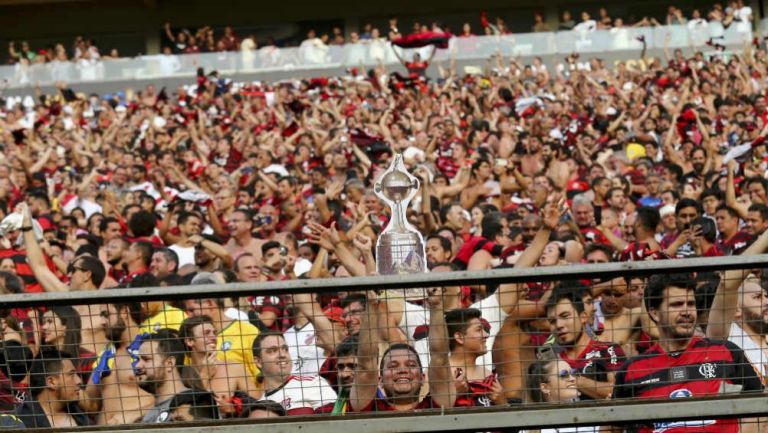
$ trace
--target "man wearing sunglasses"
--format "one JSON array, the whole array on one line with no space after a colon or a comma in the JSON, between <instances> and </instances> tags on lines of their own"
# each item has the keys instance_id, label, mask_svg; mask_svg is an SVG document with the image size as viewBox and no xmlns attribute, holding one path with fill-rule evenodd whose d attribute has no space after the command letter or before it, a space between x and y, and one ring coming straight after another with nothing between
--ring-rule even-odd
<instances>
[{"instance_id":1,"label":"man wearing sunglasses","mask_svg":"<svg viewBox=\"0 0 768 433\"><path fill-rule=\"evenodd\" d=\"M29 263L37 280L45 291L56 292L64 292L72 290L98 290L107 275L103 264L97 257L86 255L80 255L73 260L67 270L69 284L64 283L54 273L49 266L32 226L32 219L30 210L26 203L20 203L18 209L23 214L22 230Z\"/></svg>"}]
</instances>

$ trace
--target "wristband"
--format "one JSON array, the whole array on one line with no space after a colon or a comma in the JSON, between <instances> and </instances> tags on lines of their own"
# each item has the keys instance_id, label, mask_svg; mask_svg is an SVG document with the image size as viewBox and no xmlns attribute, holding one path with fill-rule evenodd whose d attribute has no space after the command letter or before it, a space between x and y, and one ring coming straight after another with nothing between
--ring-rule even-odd
<instances>
[{"instance_id":1,"label":"wristband","mask_svg":"<svg viewBox=\"0 0 768 433\"><path fill-rule=\"evenodd\" d=\"M31 226L27 226L25 227L21 227L20 231L21 230L23 232L28 232L33 230L33 227Z\"/></svg>"},{"instance_id":2,"label":"wristband","mask_svg":"<svg viewBox=\"0 0 768 433\"><path fill-rule=\"evenodd\" d=\"M243 407L243 402L241 398L237 397L231 397L231 402L234 408L235 416L235 417L239 418L242 417Z\"/></svg>"}]
</instances>

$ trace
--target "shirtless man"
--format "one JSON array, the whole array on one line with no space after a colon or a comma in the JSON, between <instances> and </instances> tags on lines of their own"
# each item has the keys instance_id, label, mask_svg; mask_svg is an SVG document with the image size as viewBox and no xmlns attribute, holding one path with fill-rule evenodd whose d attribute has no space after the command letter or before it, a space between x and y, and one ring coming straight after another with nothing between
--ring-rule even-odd
<instances>
[{"instance_id":1,"label":"shirtless man","mask_svg":"<svg viewBox=\"0 0 768 433\"><path fill-rule=\"evenodd\" d=\"M251 253L256 259L260 263L262 253L261 245L266 241L253 237L253 215L249 210L243 209L238 209L233 211L230 217L228 226L231 237L230 241L225 246L226 251L231 255L233 259L237 260L240 255L244 253Z\"/></svg>"},{"instance_id":2,"label":"shirtless man","mask_svg":"<svg viewBox=\"0 0 768 433\"><path fill-rule=\"evenodd\" d=\"M101 312L102 325L109 342L95 362L93 371L85 390L81 394L80 405L87 412L98 412L97 425L112 425L133 423L141 420L147 410L154 406L154 396L138 387L134 373L131 356L127 349L139 333L139 322L143 319L141 311L134 306L123 304L105 304Z\"/></svg>"},{"instance_id":3,"label":"shirtless man","mask_svg":"<svg viewBox=\"0 0 768 433\"><path fill-rule=\"evenodd\" d=\"M257 400L261 398L262 392L255 387L249 379L248 373L244 365L240 363L221 361L217 359L217 334L211 318L207 316L197 316L186 319L181 325L180 336L183 340L185 349L190 359L190 365L197 373L200 382L196 386L214 394L221 414L235 414L235 407L231 404L235 391L241 391Z\"/></svg>"},{"instance_id":4,"label":"shirtless man","mask_svg":"<svg viewBox=\"0 0 768 433\"><path fill-rule=\"evenodd\" d=\"M643 310L642 304L642 288L644 284L643 280L638 278L627 280L622 277L610 281L606 284L596 285L593 289L593 296L602 298L601 308L604 316L604 330L596 337L598 341L615 343L621 346L628 355L637 353L633 343L639 341L641 332L650 328L650 322ZM636 296L639 292L641 299L640 306L636 302Z\"/></svg>"},{"instance_id":5,"label":"shirtless man","mask_svg":"<svg viewBox=\"0 0 768 433\"><path fill-rule=\"evenodd\" d=\"M768 357L768 344L765 339L768 332L768 310L766 306L768 296L759 279L752 274L747 274L742 270L730 270L725 273L723 281L718 287L709 314L706 332L708 338L717 339L727 339L742 348L747 358L753 366L759 377L763 380L768 376L768 366L765 361ZM768 231L765 231L744 251L743 255L764 254L768 249Z\"/></svg>"}]
</instances>

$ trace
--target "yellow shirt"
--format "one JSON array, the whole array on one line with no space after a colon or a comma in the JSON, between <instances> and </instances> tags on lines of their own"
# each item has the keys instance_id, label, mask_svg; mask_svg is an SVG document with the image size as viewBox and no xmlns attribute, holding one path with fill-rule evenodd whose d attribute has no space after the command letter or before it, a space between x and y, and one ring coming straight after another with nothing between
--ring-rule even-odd
<instances>
[{"instance_id":1,"label":"yellow shirt","mask_svg":"<svg viewBox=\"0 0 768 433\"><path fill-rule=\"evenodd\" d=\"M259 329L247 321L234 320L224 329L218 335L217 341L218 351L217 358L222 361L231 362L235 362L243 364L250 375L252 383L258 384L257 378L260 372L259 368L255 364L252 348L254 341L259 333Z\"/></svg>"},{"instance_id":2,"label":"yellow shirt","mask_svg":"<svg viewBox=\"0 0 768 433\"><path fill-rule=\"evenodd\" d=\"M148 333L153 333L161 329L171 329L179 332L182 323L187 317L185 312L179 309L166 304L162 310L152 317L145 320L140 326L139 334Z\"/></svg>"}]
</instances>

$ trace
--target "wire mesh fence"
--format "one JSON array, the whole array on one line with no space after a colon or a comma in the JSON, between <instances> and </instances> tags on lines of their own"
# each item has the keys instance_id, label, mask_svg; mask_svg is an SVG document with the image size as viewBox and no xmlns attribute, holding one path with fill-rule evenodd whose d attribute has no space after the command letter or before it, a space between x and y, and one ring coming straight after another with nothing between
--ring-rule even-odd
<instances>
[{"instance_id":1,"label":"wire mesh fence","mask_svg":"<svg viewBox=\"0 0 768 433\"><path fill-rule=\"evenodd\" d=\"M430 426L415 424L411 430L504 429L555 431L596 431L603 429L651 432L708 431L757 431L765 429L760 404L768 362L767 256L709 258L449 273L249 284L219 285L213 275L198 275L191 286L52 293L4 296L2 308L3 337L0 364L0 418L10 425L57 428L192 421L217 425L227 420L266 418L341 422L339 417L383 419L366 431L391 430L386 412L430 416ZM402 298L403 288L424 287L422 299ZM435 414L448 414L459 423L435 422ZM651 401L672 399L675 405L651 405ZM493 422L480 416L493 412Z\"/></svg>"}]
</instances>

